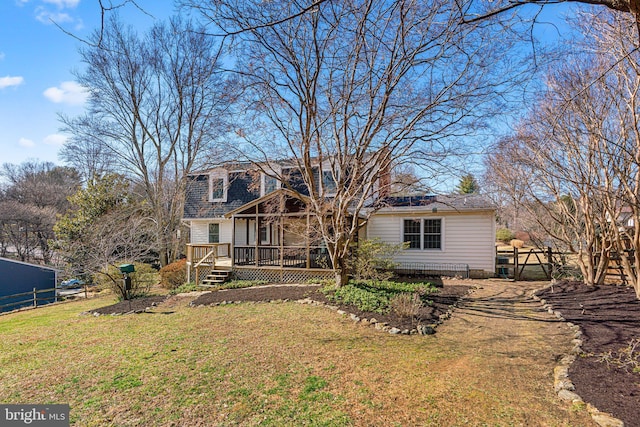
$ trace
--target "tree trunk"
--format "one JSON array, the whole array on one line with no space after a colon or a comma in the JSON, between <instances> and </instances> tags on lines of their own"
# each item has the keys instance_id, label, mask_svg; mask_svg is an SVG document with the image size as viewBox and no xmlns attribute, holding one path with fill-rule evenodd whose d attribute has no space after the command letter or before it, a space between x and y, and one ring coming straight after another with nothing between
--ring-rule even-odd
<instances>
[{"instance_id":1,"label":"tree trunk","mask_svg":"<svg viewBox=\"0 0 640 427\"><path fill-rule=\"evenodd\" d=\"M337 263L341 266L334 265L336 287L342 287L348 283L349 277L347 269L343 260L341 260Z\"/></svg>"}]
</instances>

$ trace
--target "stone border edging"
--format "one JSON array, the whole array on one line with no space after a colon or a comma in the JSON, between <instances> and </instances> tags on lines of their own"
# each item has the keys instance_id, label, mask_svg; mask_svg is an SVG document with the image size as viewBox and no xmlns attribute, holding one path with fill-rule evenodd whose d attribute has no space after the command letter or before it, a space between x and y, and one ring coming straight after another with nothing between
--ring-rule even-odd
<instances>
[{"instance_id":1,"label":"stone border edging","mask_svg":"<svg viewBox=\"0 0 640 427\"><path fill-rule=\"evenodd\" d=\"M575 404L586 404L586 408L595 423L600 427L624 427L624 422L616 418L611 414L602 412L589 403L585 403L583 399L575 392L575 387L569 376L569 367L575 361L577 356L582 353L583 335L581 328L577 325L566 321L561 312L554 310L551 304L537 296L536 292L547 289L553 286L553 282L547 286L537 290L532 291L530 295L534 300L539 302L548 313L553 315L568 326L574 333L574 337L571 342L574 345L569 354L562 358L559 365L554 368L554 390L557 394L559 399L565 402L569 402Z\"/></svg>"},{"instance_id":2,"label":"stone border edging","mask_svg":"<svg viewBox=\"0 0 640 427\"><path fill-rule=\"evenodd\" d=\"M374 317L369 319L361 318L353 313L349 313L341 309L337 306L328 304L308 298L293 301L297 303L324 307L337 312L341 316L348 317L355 323L360 323L366 326L372 326L376 329L394 335L431 335L435 334L437 326L441 324L446 320L450 318L455 308L457 308L459 303L464 297L464 295L448 307L447 311L440 315L436 321L427 325L419 325L415 328L402 330L396 327L391 326L386 322L380 322ZM234 304L247 303L247 301L222 301L209 304L207 306L216 306ZM251 303L276 303L289 302L289 299L281 300L259 301L251 301ZM467 295L472 293L477 287L471 287ZM197 307L192 303L188 304L192 307ZM205 304L199 304L198 307L203 307Z\"/></svg>"}]
</instances>

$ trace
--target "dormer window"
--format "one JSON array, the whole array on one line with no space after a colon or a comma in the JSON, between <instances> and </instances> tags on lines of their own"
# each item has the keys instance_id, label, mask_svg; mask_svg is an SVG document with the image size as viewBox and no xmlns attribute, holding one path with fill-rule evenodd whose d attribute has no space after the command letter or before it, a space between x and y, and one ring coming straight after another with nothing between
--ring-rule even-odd
<instances>
[{"instance_id":1,"label":"dormer window","mask_svg":"<svg viewBox=\"0 0 640 427\"><path fill-rule=\"evenodd\" d=\"M333 176L332 171L328 170L322 170L322 183L323 191L325 195L335 195L337 190L337 184Z\"/></svg>"},{"instance_id":2,"label":"dormer window","mask_svg":"<svg viewBox=\"0 0 640 427\"><path fill-rule=\"evenodd\" d=\"M209 202L227 202L228 178L228 172L225 170L215 170L210 173L209 178Z\"/></svg>"},{"instance_id":3,"label":"dormer window","mask_svg":"<svg viewBox=\"0 0 640 427\"><path fill-rule=\"evenodd\" d=\"M281 169L277 168L272 171L267 171L270 173L261 172L261 180L260 195L263 196L268 194L281 188L281 183L278 177L282 173Z\"/></svg>"}]
</instances>

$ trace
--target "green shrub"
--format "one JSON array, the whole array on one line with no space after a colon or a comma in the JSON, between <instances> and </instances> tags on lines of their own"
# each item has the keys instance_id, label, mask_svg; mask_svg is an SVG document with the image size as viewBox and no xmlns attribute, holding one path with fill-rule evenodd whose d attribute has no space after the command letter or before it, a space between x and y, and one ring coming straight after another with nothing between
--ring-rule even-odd
<instances>
[{"instance_id":1,"label":"green shrub","mask_svg":"<svg viewBox=\"0 0 640 427\"><path fill-rule=\"evenodd\" d=\"M507 242L511 241L515 237L514 233L510 230L506 228L501 228L496 231L496 240L507 243Z\"/></svg>"},{"instance_id":2,"label":"green shrub","mask_svg":"<svg viewBox=\"0 0 640 427\"><path fill-rule=\"evenodd\" d=\"M177 294L190 292L199 290L198 284L191 282L187 283L185 283L175 288L170 291L170 295L175 295Z\"/></svg>"},{"instance_id":3,"label":"green shrub","mask_svg":"<svg viewBox=\"0 0 640 427\"><path fill-rule=\"evenodd\" d=\"M331 301L348 305L352 305L363 311L367 311L383 313L388 312L389 306L389 298L387 293L373 289L365 289L352 284L348 284L339 288L329 289L323 287L323 291Z\"/></svg>"},{"instance_id":4,"label":"green shrub","mask_svg":"<svg viewBox=\"0 0 640 427\"><path fill-rule=\"evenodd\" d=\"M168 289L173 289L177 288L185 283L187 278L187 270L186 259L181 259L165 266L159 270L160 278L160 283L163 288Z\"/></svg>"},{"instance_id":5,"label":"green shrub","mask_svg":"<svg viewBox=\"0 0 640 427\"><path fill-rule=\"evenodd\" d=\"M361 240L347 264L352 276L354 280L380 280L385 281L393 277L393 270L397 265L393 260L396 254L407 247L405 243L397 244L392 244L384 242L377 238L369 240Z\"/></svg>"},{"instance_id":6,"label":"green shrub","mask_svg":"<svg viewBox=\"0 0 640 427\"><path fill-rule=\"evenodd\" d=\"M263 280L234 280L224 283L219 286L219 289L234 289L245 288L263 285L268 284L268 282Z\"/></svg>"},{"instance_id":7,"label":"green shrub","mask_svg":"<svg viewBox=\"0 0 640 427\"><path fill-rule=\"evenodd\" d=\"M427 301L427 295L436 289L429 283L412 283L385 281L352 281L346 285L338 288L332 287L325 287L321 289L330 301L347 305L352 305L363 311L386 313L392 308L391 300L398 295L406 294L411 295L416 294L420 300L420 304Z\"/></svg>"}]
</instances>

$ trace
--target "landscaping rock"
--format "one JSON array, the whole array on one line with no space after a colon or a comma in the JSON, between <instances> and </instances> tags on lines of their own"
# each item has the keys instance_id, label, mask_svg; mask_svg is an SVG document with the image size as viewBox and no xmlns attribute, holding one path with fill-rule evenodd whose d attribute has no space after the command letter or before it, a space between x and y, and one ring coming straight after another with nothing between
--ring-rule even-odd
<instances>
[{"instance_id":1,"label":"landscaping rock","mask_svg":"<svg viewBox=\"0 0 640 427\"><path fill-rule=\"evenodd\" d=\"M418 325L417 330L420 335L431 335L436 333L435 328L431 325Z\"/></svg>"},{"instance_id":2,"label":"landscaping rock","mask_svg":"<svg viewBox=\"0 0 640 427\"><path fill-rule=\"evenodd\" d=\"M562 389L558 394L558 396L561 400L574 403L575 402L583 402L582 398L578 395L572 391Z\"/></svg>"},{"instance_id":3,"label":"landscaping rock","mask_svg":"<svg viewBox=\"0 0 640 427\"><path fill-rule=\"evenodd\" d=\"M599 413L597 414L592 414L592 418L596 424L600 427L624 427L624 422L620 420L603 413Z\"/></svg>"}]
</instances>

